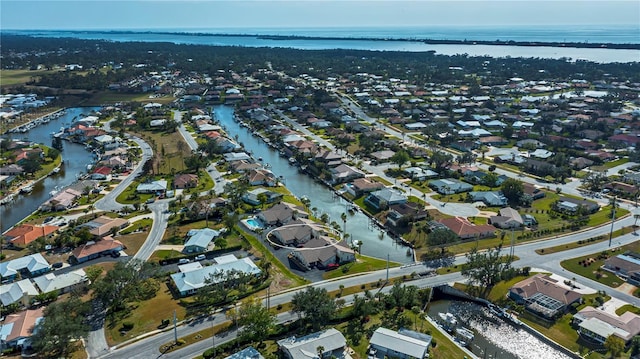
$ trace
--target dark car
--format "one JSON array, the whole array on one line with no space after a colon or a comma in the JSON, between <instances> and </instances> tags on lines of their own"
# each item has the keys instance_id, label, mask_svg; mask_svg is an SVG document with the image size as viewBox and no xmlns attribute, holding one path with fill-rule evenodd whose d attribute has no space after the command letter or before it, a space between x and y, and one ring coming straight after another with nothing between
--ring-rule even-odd
<instances>
[{"instance_id":1,"label":"dark car","mask_svg":"<svg viewBox=\"0 0 640 359\"><path fill-rule=\"evenodd\" d=\"M57 262L53 264L52 263L52 268L57 269L61 268L63 267L63 263L61 262Z\"/></svg>"},{"instance_id":2,"label":"dark car","mask_svg":"<svg viewBox=\"0 0 640 359\"><path fill-rule=\"evenodd\" d=\"M111 255L113 258L117 258L120 257L121 253L117 251L116 252L112 252Z\"/></svg>"}]
</instances>

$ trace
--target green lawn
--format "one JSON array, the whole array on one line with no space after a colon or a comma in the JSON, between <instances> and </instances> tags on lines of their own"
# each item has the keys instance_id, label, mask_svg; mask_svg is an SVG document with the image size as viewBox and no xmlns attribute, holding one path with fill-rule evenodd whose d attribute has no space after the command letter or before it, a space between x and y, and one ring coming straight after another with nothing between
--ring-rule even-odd
<instances>
[{"instance_id":1,"label":"green lawn","mask_svg":"<svg viewBox=\"0 0 640 359\"><path fill-rule=\"evenodd\" d=\"M536 253L543 255L550 254L589 245L608 240L610 238L605 235L601 236L595 237L585 240L582 240L566 244L549 247L540 249L536 249ZM612 237L613 238L627 234L632 232L634 230L630 227L624 227L613 232Z\"/></svg>"},{"instance_id":2,"label":"green lawn","mask_svg":"<svg viewBox=\"0 0 640 359\"><path fill-rule=\"evenodd\" d=\"M34 78L44 75L48 74L52 74L61 71L59 70L27 70L29 69L11 70L4 69L0 71L1 87L6 87L15 85L24 84Z\"/></svg>"},{"instance_id":3,"label":"green lawn","mask_svg":"<svg viewBox=\"0 0 640 359\"><path fill-rule=\"evenodd\" d=\"M136 193L136 189L140 182L134 180L116 199L116 201L122 204L136 204L134 203L142 204L147 200L155 196L152 194L140 194Z\"/></svg>"},{"instance_id":4,"label":"green lawn","mask_svg":"<svg viewBox=\"0 0 640 359\"><path fill-rule=\"evenodd\" d=\"M335 279L346 275L350 275L383 269L387 267L387 261L357 254L357 261L355 262L346 264L332 271L325 272L323 275L323 279ZM400 263L390 262L389 265L390 268L400 266Z\"/></svg>"},{"instance_id":5,"label":"green lawn","mask_svg":"<svg viewBox=\"0 0 640 359\"><path fill-rule=\"evenodd\" d=\"M149 218L145 218L135 222L128 227L119 232L123 235L128 234L134 232L141 229L150 229L153 223L153 220Z\"/></svg>"},{"instance_id":6,"label":"green lawn","mask_svg":"<svg viewBox=\"0 0 640 359\"><path fill-rule=\"evenodd\" d=\"M561 262L561 266L565 269L569 271L590 279L594 280L611 287L616 288L625 282L624 280L619 278L612 273L601 269L601 267L609 256L613 256L624 252L620 250L611 250L604 253L587 255L582 257L569 259Z\"/></svg>"},{"instance_id":7,"label":"green lawn","mask_svg":"<svg viewBox=\"0 0 640 359\"><path fill-rule=\"evenodd\" d=\"M624 158L620 158L614 161L606 162L604 163L604 167L606 167L608 169L621 165L630 161L628 157L622 157Z\"/></svg>"}]
</instances>

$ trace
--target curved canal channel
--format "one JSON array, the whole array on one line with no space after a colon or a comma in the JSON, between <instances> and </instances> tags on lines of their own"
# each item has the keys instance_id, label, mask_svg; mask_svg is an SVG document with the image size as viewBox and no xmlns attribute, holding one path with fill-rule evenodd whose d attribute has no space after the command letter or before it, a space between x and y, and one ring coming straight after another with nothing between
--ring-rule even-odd
<instances>
[{"instance_id":1,"label":"curved canal channel","mask_svg":"<svg viewBox=\"0 0 640 359\"><path fill-rule=\"evenodd\" d=\"M231 138L237 137L238 142L249 152L256 156L262 157L264 164L271 165L270 169L297 198L306 197L311 201L310 208L316 207L318 215L328 213L330 223L335 220L342 227L341 213L347 213L346 231L354 241L363 241L362 250L363 255L384 259L404 264L413 262L413 254L408 255L410 248L399 244L373 224L368 216L359 211L355 211L351 215L348 210L350 203L342 198L335 195L333 191L315 181L308 175L299 173L297 167L291 165L287 159L281 157L278 152L267 145L263 140L256 136L248 129L240 125L235 119L233 108L225 105L215 106L213 116Z\"/></svg>"}]
</instances>

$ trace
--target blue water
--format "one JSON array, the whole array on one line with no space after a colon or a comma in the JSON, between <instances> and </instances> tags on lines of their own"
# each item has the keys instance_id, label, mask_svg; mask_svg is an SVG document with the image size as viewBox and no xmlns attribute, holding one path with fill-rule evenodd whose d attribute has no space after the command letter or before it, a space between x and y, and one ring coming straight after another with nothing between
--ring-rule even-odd
<instances>
[{"instance_id":1,"label":"blue water","mask_svg":"<svg viewBox=\"0 0 640 359\"><path fill-rule=\"evenodd\" d=\"M638 26L616 26L592 28L584 26L528 27L439 27L354 28L258 29L156 29L148 31L140 30L128 32L98 31L28 30L3 30L4 33L11 33L42 37L66 37L84 39L126 42L134 41L143 42L163 42L218 46L279 47L307 50L342 49L385 51L425 52L434 51L438 54L447 55L466 54L470 56L558 58L578 59L603 63L640 61L640 50L632 50L599 48L535 47L480 45L433 45L420 42L421 39L476 40L503 40L526 41L610 43L639 43L640 30ZM336 37L332 39L266 39L255 36L223 36L219 34L252 35L289 35L327 37ZM408 39L405 41L382 41L378 39Z\"/></svg>"},{"instance_id":2,"label":"blue water","mask_svg":"<svg viewBox=\"0 0 640 359\"><path fill-rule=\"evenodd\" d=\"M264 228L264 227L261 222L253 218L250 218L246 220L247 224L251 225L254 228Z\"/></svg>"}]
</instances>

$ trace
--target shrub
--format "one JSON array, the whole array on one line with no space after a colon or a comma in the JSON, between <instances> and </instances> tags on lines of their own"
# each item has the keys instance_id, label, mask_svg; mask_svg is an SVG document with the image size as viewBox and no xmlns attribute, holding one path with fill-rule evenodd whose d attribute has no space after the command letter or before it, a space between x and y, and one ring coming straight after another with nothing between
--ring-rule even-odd
<instances>
[{"instance_id":1,"label":"shrub","mask_svg":"<svg viewBox=\"0 0 640 359\"><path fill-rule=\"evenodd\" d=\"M134 325L134 323L130 322L123 322L122 326L122 330L127 331L133 329Z\"/></svg>"}]
</instances>

